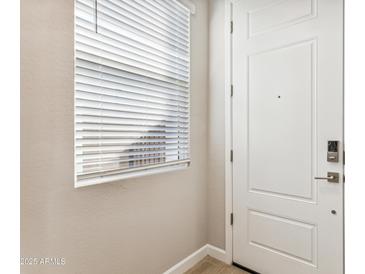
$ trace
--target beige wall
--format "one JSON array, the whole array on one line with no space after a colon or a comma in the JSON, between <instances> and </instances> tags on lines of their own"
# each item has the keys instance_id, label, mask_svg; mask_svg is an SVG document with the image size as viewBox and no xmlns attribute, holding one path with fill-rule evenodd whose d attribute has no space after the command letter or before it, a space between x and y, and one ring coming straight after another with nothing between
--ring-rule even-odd
<instances>
[{"instance_id":1,"label":"beige wall","mask_svg":"<svg viewBox=\"0 0 365 274\"><path fill-rule=\"evenodd\" d=\"M225 153L224 149L225 143L225 95L224 91L225 73L224 69L225 65L224 49L225 43L224 30L225 0L210 0L209 3L209 105L209 139L208 154L209 164L208 168L209 172L208 179L208 239L209 243L223 249L225 248L225 178Z\"/></svg>"},{"instance_id":2,"label":"beige wall","mask_svg":"<svg viewBox=\"0 0 365 274\"><path fill-rule=\"evenodd\" d=\"M207 206L207 173L208 95L208 8L206 0L195 0L198 9L192 19L192 161L191 167L186 170L78 189L73 188L73 0L21 0L21 256L52 257L65 257L66 266L22 266L22 274L51 274L55 273L76 274L153 274L162 272L207 243L207 225L208 221Z\"/></svg>"}]
</instances>

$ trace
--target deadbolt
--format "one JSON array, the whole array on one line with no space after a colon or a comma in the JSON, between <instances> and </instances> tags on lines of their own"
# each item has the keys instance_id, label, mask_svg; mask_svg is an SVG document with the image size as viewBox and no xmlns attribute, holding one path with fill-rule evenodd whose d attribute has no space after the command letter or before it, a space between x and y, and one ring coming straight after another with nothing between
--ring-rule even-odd
<instances>
[{"instance_id":1,"label":"deadbolt","mask_svg":"<svg viewBox=\"0 0 365 274\"><path fill-rule=\"evenodd\" d=\"M327 177L316 177L313 179L320 180L327 180L328 182L335 183L339 183L339 173L335 172L328 172L327 175Z\"/></svg>"},{"instance_id":2,"label":"deadbolt","mask_svg":"<svg viewBox=\"0 0 365 274\"><path fill-rule=\"evenodd\" d=\"M335 141L331 140L329 142L328 140L327 153L327 161L330 162L339 162L339 151L338 153L339 145L339 141Z\"/></svg>"}]
</instances>

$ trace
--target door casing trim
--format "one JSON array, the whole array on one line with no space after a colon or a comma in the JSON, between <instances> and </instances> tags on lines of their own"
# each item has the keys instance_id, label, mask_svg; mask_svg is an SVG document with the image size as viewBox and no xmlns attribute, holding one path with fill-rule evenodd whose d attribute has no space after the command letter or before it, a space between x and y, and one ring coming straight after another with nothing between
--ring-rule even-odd
<instances>
[{"instance_id":1,"label":"door casing trim","mask_svg":"<svg viewBox=\"0 0 365 274\"><path fill-rule=\"evenodd\" d=\"M224 26L225 34L224 32L225 44L225 94L225 247L226 255L225 262L229 264L233 264L233 231L231 223L231 213L233 213L233 191L232 163L230 159L232 147L232 98L231 94L232 76L232 40L231 25L233 4L232 0L225 0L225 13Z\"/></svg>"}]
</instances>

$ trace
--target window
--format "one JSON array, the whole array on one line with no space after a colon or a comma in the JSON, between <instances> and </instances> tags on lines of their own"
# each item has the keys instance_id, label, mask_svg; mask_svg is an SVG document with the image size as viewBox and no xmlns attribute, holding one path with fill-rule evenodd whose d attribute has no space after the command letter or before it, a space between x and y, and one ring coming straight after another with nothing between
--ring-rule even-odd
<instances>
[{"instance_id":1,"label":"window","mask_svg":"<svg viewBox=\"0 0 365 274\"><path fill-rule=\"evenodd\" d=\"M76 187L169 170L188 166L190 159L190 107L189 103L190 91L190 11L176 0L76 0L75 15L75 165Z\"/></svg>"}]
</instances>

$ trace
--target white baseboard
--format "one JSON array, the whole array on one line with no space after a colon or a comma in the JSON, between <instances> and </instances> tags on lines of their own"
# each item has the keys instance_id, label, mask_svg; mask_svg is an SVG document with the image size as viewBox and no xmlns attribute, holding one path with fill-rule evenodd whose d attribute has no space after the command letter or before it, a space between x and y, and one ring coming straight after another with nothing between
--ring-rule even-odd
<instances>
[{"instance_id":1,"label":"white baseboard","mask_svg":"<svg viewBox=\"0 0 365 274\"><path fill-rule=\"evenodd\" d=\"M216 259L226 263L228 264L233 263L227 261L226 251L217 247L216 247L212 245L207 244L206 246L207 250L207 255L208 255Z\"/></svg>"},{"instance_id":2,"label":"white baseboard","mask_svg":"<svg viewBox=\"0 0 365 274\"><path fill-rule=\"evenodd\" d=\"M181 274L185 272L191 268L206 256L208 255L221 261L226 262L227 262L226 256L226 252L223 250L214 246L207 244L185 258L163 273L164 274Z\"/></svg>"}]
</instances>

